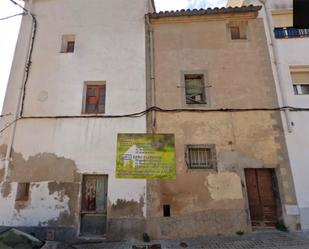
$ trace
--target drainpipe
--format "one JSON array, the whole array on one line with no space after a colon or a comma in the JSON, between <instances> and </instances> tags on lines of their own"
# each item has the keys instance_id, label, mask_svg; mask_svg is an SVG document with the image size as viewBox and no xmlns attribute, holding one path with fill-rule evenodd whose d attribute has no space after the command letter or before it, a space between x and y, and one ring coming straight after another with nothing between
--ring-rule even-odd
<instances>
[{"instance_id":1,"label":"drainpipe","mask_svg":"<svg viewBox=\"0 0 309 249\"><path fill-rule=\"evenodd\" d=\"M149 17L150 16L146 15L146 20L149 31L149 39L150 65L150 71L151 91L151 106L154 107L156 106L156 96L155 79L155 75L154 56L154 31L150 22ZM151 126L152 124L151 130L152 128L152 133L155 133L156 123L156 112L154 111L152 111Z\"/></svg>"},{"instance_id":2,"label":"drainpipe","mask_svg":"<svg viewBox=\"0 0 309 249\"><path fill-rule=\"evenodd\" d=\"M26 74L26 70L24 70L23 74L22 83L20 87L18 97L18 101L16 106L16 110L14 114L13 121L16 121L12 124L9 141L7 147L6 155L4 163L4 171L5 169L4 176L4 182L9 182L11 173L9 167L11 159L13 145L16 132L17 124L17 120L21 118L20 113L21 106L24 92L24 85ZM27 16L31 18L32 20L31 26L32 24L32 26L30 34L28 40L27 49L28 47L27 51L24 68L26 68L30 51L30 47L33 28L34 23L32 18L31 16L31 12L32 0L30 0L28 4L28 9ZM26 16L22 17L26 19Z\"/></svg>"},{"instance_id":3,"label":"drainpipe","mask_svg":"<svg viewBox=\"0 0 309 249\"><path fill-rule=\"evenodd\" d=\"M275 75L278 80L277 88L279 105L284 107L288 106L288 102L286 98L286 95L284 91L282 86L283 82L282 74L280 73L279 62L278 50L275 39L272 32L273 28L272 22L271 15L267 6L267 0L259 0L259 2L263 5L265 13L267 26L268 28L268 32L271 40L271 44L269 45L271 48L271 53L272 51L274 61L273 61L275 68ZM289 108L285 108L284 110L286 123L288 132L291 133L293 130L290 110Z\"/></svg>"}]
</instances>

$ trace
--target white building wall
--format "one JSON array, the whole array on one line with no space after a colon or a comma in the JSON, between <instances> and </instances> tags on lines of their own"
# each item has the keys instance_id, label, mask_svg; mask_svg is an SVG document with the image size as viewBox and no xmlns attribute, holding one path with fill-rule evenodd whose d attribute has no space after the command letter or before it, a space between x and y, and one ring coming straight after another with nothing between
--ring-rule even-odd
<instances>
[{"instance_id":1,"label":"white building wall","mask_svg":"<svg viewBox=\"0 0 309 249\"><path fill-rule=\"evenodd\" d=\"M309 229L309 180L308 182L309 169L308 165L309 159L309 114L308 110L303 112L291 112L291 121L293 125L291 133L288 131L286 123L284 121L285 135L286 141L293 175L299 210L301 227L305 230ZM293 86L289 66L309 66L309 58L308 54L309 48L309 37L303 37L301 38L276 39L274 46L276 46L278 56L276 63L278 67L281 80L281 87L277 86L278 94L278 99L285 99L285 105L302 108L309 108L309 95L294 95ZM265 2L270 14L274 10L288 10L293 8L293 0L269 0ZM261 2L257 0L245 0L241 3L245 5L251 4L261 5ZM264 11L260 11L260 15L264 20L266 30L269 30L267 26L267 20ZM271 52L273 47L268 33L267 36ZM275 61L273 55L271 60ZM284 115L282 120L285 120Z\"/></svg>"},{"instance_id":2,"label":"white building wall","mask_svg":"<svg viewBox=\"0 0 309 249\"><path fill-rule=\"evenodd\" d=\"M91 0L86 3L82 0L56 0L46 1L34 0L31 9L39 22L34 46L30 76L27 84L24 105L24 117L43 116L81 116L82 112L84 85L84 81L106 81L106 115L128 114L146 110L146 84L145 25L144 14L148 12L149 4L148 0ZM63 157L74 161L78 174L108 174L108 201L110 207L119 200L140 202L141 198L145 200L146 180L123 180L115 179L116 143L118 133L146 133L146 116L137 118L107 119L103 118L29 119L18 121L13 146L14 153L20 153L25 161L31 157L46 153L54 154L59 158ZM53 219L57 219L60 211L68 210L68 196L58 199L52 194L46 195L48 182L53 180L43 176L38 188L31 186L31 204L21 210L16 209L15 204L16 183L12 183L9 195L0 195L0 202L5 203L6 207L0 207L0 226L39 226ZM23 78L28 44L31 32L31 16L24 16L3 109L3 114L16 112L19 93ZM74 34L76 37L74 53L60 53L62 34ZM12 129L10 128L0 135L0 145L8 145ZM13 119L13 115L0 120L0 129L4 127ZM4 155L2 154L0 170L4 168ZM146 212L144 204L143 211L144 217Z\"/></svg>"}]
</instances>

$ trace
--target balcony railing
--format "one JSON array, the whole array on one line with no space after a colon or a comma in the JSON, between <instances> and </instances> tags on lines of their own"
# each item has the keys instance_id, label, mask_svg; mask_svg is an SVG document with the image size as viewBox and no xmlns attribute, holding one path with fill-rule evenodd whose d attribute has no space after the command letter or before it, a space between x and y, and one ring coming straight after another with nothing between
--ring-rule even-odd
<instances>
[{"instance_id":1,"label":"balcony railing","mask_svg":"<svg viewBox=\"0 0 309 249\"><path fill-rule=\"evenodd\" d=\"M275 28L274 30L275 38L279 39L286 38L296 38L305 37L309 37L309 29L299 29L291 27L286 27L282 28Z\"/></svg>"}]
</instances>

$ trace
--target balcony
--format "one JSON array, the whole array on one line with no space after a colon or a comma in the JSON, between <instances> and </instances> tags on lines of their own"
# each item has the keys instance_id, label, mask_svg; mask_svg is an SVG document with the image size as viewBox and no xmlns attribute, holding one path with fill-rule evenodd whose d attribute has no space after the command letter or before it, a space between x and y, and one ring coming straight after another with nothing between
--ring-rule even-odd
<instances>
[{"instance_id":1,"label":"balcony","mask_svg":"<svg viewBox=\"0 0 309 249\"><path fill-rule=\"evenodd\" d=\"M291 27L284 27L282 28L275 28L274 30L275 38L278 39L292 38L296 38L309 37L309 29L299 29Z\"/></svg>"}]
</instances>

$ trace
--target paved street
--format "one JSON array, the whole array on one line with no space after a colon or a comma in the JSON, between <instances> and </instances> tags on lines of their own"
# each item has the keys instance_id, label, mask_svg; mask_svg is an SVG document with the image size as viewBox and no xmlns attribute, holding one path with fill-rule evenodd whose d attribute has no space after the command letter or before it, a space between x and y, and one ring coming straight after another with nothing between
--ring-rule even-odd
<instances>
[{"instance_id":1,"label":"paved street","mask_svg":"<svg viewBox=\"0 0 309 249\"><path fill-rule=\"evenodd\" d=\"M276 231L258 231L248 235L223 237L224 236L216 236L202 237L190 240L168 241L154 241L148 244L142 243L110 243L86 245L86 244L72 247L78 249L135 249L159 249L160 247L156 246L150 247L145 245L161 245L161 249L180 249L184 248L197 249L309 249L309 233L287 233Z\"/></svg>"}]
</instances>

